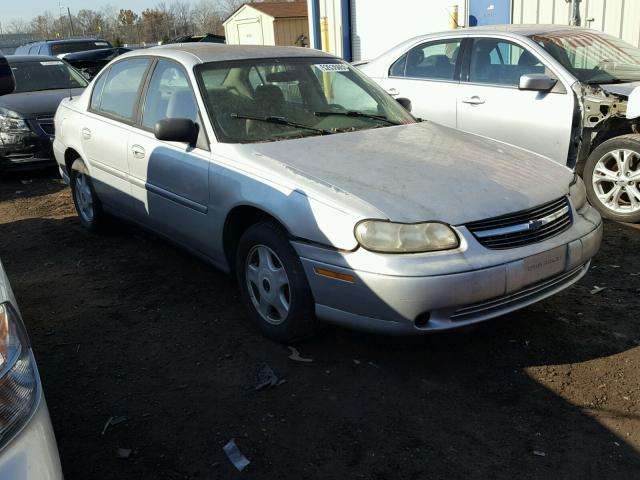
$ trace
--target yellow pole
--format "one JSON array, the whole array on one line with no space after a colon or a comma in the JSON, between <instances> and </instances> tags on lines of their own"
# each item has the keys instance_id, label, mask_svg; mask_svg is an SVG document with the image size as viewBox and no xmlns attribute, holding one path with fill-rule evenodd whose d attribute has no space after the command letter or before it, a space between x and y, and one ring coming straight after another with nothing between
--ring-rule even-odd
<instances>
[{"instance_id":1,"label":"yellow pole","mask_svg":"<svg viewBox=\"0 0 640 480\"><path fill-rule=\"evenodd\" d=\"M451 19L450 24L450 28L453 30L457 29L459 25L458 22L458 13L459 15L458 9L458 5L454 5L451 7L451 11L450 15Z\"/></svg>"},{"instance_id":2,"label":"yellow pole","mask_svg":"<svg viewBox=\"0 0 640 480\"><path fill-rule=\"evenodd\" d=\"M330 52L329 45L329 31L328 20L326 16L321 18L322 50L326 52ZM323 72L323 80L325 96L328 102L332 104L333 100L331 78L331 72Z\"/></svg>"}]
</instances>

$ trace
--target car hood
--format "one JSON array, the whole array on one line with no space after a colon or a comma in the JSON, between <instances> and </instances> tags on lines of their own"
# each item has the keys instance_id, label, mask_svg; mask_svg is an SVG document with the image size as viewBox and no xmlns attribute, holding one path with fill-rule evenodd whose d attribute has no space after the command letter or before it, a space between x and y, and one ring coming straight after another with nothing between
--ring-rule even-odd
<instances>
[{"instance_id":1,"label":"car hood","mask_svg":"<svg viewBox=\"0 0 640 480\"><path fill-rule=\"evenodd\" d=\"M622 83L614 84L601 84L600 87L607 92L628 97L631 93L636 87L640 87L640 80L635 82Z\"/></svg>"},{"instance_id":2,"label":"car hood","mask_svg":"<svg viewBox=\"0 0 640 480\"><path fill-rule=\"evenodd\" d=\"M61 100L70 96L76 96L81 94L84 89L62 89L31 92L16 93L7 95L0 97L0 106L17 113L24 118L31 118L37 115L43 115L47 114L54 115Z\"/></svg>"},{"instance_id":3,"label":"car hood","mask_svg":"<svg viewBox=\"0 0 640 480\"><path fill-rule=\"evenodd\" d=\"M457 225L531 208L566 195L573 175L570 170L544 157L482 137L465 133L430 122L390 127L285 141L246 145L255 154L269 157L299 174L354 195L384 214L392 221L407 222L438 220Z\"/></svg>"}]
</instances>

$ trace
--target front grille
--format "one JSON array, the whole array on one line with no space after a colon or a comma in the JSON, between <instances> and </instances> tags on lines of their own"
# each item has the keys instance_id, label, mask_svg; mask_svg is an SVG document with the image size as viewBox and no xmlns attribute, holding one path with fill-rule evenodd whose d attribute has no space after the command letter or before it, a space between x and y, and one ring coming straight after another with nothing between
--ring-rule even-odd
<instances>
[{"instance_id":1,"label":"front grille","mask_svg":"<svg viewBox=\"0 0 640 480\"><path fill-rule=\"evenodd\" d=\"M55 130L54 121L52 117L42 117L40 116L36 119L39 125L46 134L51 135L55 135Z\"/></svg>"},{"instance_id":2,"label":"front grille","mask_svg":"<svg viewBox=\"0 0 640 480\"><path fill-rule=\"evenodd\" d=\"M529 245L552 237L561 233L570 227L572 222L571 211L567 198L563 197L534 208L485 220L470 223L465 226L473 234L480 244L491 249L506 249Z\"/></svg>"},{"instance_id":3,"label":"front grille","mask_svg":"<svg viewBox=\"0 0 640 480\"><path fill-rule=\"evenodd\" d=\"M561 288L576 281L586 270L588 263L569 271L562 273L549 279L531 285L511 294L481 302L458 309L450 318L453 321L461 321L473 319L494 313L499 312L514 306L518 307L532 301L536 301Z\"/></svg>"}]
</instances>

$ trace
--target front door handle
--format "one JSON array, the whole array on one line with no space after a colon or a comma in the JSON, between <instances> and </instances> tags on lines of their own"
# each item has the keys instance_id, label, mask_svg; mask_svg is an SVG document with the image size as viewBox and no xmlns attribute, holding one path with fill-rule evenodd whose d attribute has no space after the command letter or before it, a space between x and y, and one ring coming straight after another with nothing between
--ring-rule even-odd
<instances>
[{"instance_id":1,"label":"front door handle","mask_svg":"<svg viewBox=\"0 0 640 480\"><path fill-rule=\"evenodd\" d=\"M396 96L400 94L399 93L396 88L392 87L387 90L387 93L392 96Z\"/></svg>"},{"instance_id":2,"label":"front door handle","mask_svg":"<svg viewBox=\"0 0 640 480\"><path fill-rule=\"evenodd\" d=\"M140 159L144 158L146 153L143 147L142 147L138 145L133 145L131 148L132 153L134 157Z\"/></svg>"},{"instance_id":3,"label":"front door handle","mask_svg":"<svg viewBox=\"0 0 640 480\"><path fill-rule=\"evenodd\" d=\"M464 103L472 105L480 105L485 103L485 101L478 96L471 96L473 97L463 99L461 100L463 104Z\"/></svg>"},{"instance_id":4,"label":"front door handle","mask_svg":"<svg viewBox=\"0 0 640 480\"><path fill-rule=\"evenodd\" d=\"M83 139L85 139L87 140L91 138L91 131L87 128L82 128L81 132Z\"/></svg>"}]
</instances>

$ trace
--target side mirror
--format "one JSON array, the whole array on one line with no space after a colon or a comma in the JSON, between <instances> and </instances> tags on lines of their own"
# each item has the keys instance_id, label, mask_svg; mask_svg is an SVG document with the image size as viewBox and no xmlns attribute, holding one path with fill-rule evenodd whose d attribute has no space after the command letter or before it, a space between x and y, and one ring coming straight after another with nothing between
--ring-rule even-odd
<instances>
[{"instance_id":1,"label":"side mirror","mask_svg":"<svg viewBox=\"0 0 640 480\"><path fill-rule=\"evenodd\" d=\"M409 112L411 112L412 108L412 103L410 99L402 97L398 98L396 98L396 101L405 109Z\"/></svg>"},{"instance_id":2,"label":"side mirror","mask_svg":"<svg viewBox=\"0 0 640 480\"><path fill-rule=\"evenodd\" d=\"M183 118L171 118L161 120L156 123L154 130L155 137L160 140L186 143L192 146L196 143L198 135L198 125L194 123L191 119Z\"/></svg>"},{"instance_id":3,"label":"side mirror","mask_svg":"<svg viewBox=\"0 0 640 480\"><path fill-rule=\"evenodd\" d=\"M538 74L533 73L529 74L525 74L520 77L519 84L519 90L526 90L544 92L549 92L556 85L557 81L544 74Z\"/></svg>"},{"instance_id":4,"label":"side mirror","mask_svg":"<svg viewBox=\"0 0 640 480\"><path fill-rule=\"evenodd\" d=\"M10 94L14 91L15 87L15 80L11 69L5 57L0 55L0 95Z\"/></svg>"}]
</instances>

